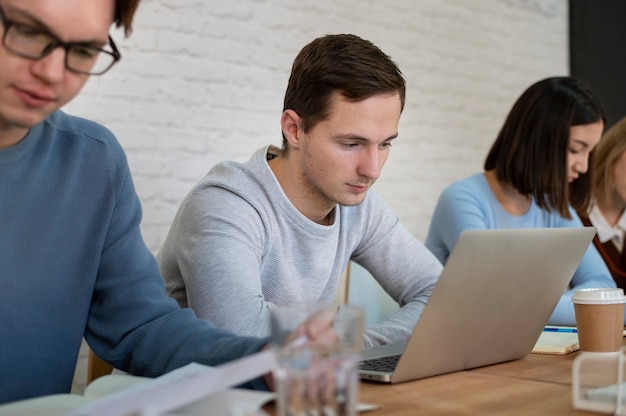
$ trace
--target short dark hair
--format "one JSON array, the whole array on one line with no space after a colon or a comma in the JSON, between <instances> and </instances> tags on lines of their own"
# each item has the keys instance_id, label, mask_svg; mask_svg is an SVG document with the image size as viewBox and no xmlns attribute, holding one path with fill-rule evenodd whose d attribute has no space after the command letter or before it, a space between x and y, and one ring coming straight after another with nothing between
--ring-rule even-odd
<instances>
[{"instance_id":1,"label":"short dark hair","mask_svg":"<svg viewBox=\"0 0 626 416\"><path fill-rule=\"evenodd\" d=\"M579 80L569 77L552 77L537 82L529 87L515 102L487 156L484 165L485 171L494 169L499 180L509 183L521 194L532 196L539 207L548 211L557 211L563 218L571 219L569 204L578 212L586 211L591 199L591 181L593 157L589 158L588 171L567 187L567 158L571 126L591 124L600 121L606 123L606 114L600 102L588 86Z\"/></svg>"},{"instance_id":2,"label":"short dark hair","mask_svg":"<svg viewBox=\"0 0 626 416\"><path fill-rule=\"evenodd\" d=\"M317 38L303 48L294 60L284 100L284 110L290 109L296 112L302 120L304 133L309 130L318 123L326 119L329 115L331 99L335 92L351 101L360 101L379 94L390 93L398 93L401 101L401 110L404 106L406 91L405 81L401 72L396 64L374 44L355 35L349 34L335 34ZM283 146L287 147L284 140Z\"/></svg>"},{"instance_id":3,"label":"short dark hair","mask_svg":"<svg viewBox=\"0 0 626 416\"><path fill-rule=\"evenodd\" d=\"M132 31L132 22L140 0L115 0L114 23L117 28L123 27L126 36L129 36Z\"/></svg>"}]
</instances>

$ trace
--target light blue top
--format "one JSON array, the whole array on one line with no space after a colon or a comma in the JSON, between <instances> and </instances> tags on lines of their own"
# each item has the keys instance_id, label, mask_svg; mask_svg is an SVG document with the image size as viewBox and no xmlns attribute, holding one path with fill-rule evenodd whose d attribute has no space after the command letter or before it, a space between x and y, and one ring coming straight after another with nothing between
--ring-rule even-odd
<instances>
[{"instance_id":1,"label":"light blue top","mask_svg":"<svg viewBox=\"0 0 626 416\"><path fill-rule=\"evenodd\" d=\"M21 142L0 152L0 403L50 394L69 393L83 335L98 356L117 367L138 375L155 376L193 361L213 365L257 351L265 344L264 340L239 337L196 318L191 310L180 309L175 301L167 297L155 259L144 244L140 231L141 209L123 150L111 132L96 123L69 116L59 111L32 129ZM257 387L265 384L259 378Z\"/></svg>"},{"instance_id":2,"label":"light blue top","mask_svg":"<svg viewBox=\"0 0 626 416\"><path fill-rule=\"evenodd\" d=\"M495 197L484 175L480 173L448 186L440 196L433 215L425 244L441 262L445 263L461 232L468 229L531 228L566 227L579 227L584 226L571 208L572 220L565 219L555 212L551 213L538 207L534 201L526 214L518 216L508 213ZM562 296L548 323L554 325L575 325L575 317L571 297L576 289L591 287L616 287L607 267L594 246L590 244L571 280L569 289Z\"/></svg>"}]
</instances>

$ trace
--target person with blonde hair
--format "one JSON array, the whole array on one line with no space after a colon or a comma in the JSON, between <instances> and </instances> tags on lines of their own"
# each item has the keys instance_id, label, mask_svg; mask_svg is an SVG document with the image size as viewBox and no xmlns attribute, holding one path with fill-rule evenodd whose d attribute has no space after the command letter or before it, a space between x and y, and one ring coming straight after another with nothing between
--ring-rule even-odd
<instances>
[{"instance_id":1,"label":"person with blonde hair","mask_svg":"<svg viewBox=\"0 0 626 416\"><path fill-rule=\"evenodd\" d=\"M598 231L593 241L595 246L601 255L618 287L626 288L626 253L624 249L624 244L626 225L626 116L609 129L604 135L594 152L594 169L592 177L592 187L593 201L588 211L578 212L584 225L594 225Z\"/></svg>"}]
</instances>

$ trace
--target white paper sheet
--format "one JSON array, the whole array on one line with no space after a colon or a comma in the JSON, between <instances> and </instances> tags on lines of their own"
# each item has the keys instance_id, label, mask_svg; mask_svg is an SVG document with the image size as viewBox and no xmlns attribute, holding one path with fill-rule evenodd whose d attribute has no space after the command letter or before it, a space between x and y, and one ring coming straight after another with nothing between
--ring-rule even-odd
<instances>
[{"instance_id":1,"label":"white paper sheet","mask_svg":"<svg viewBox=\"0 0 626 416\"><path fill-rule=\"evenodd\" d=\"M185 406L215 393L237 385L271 372L274 362L274 358L271 350L267 350L215 367L211 367L195 363L190 364L159 377L138 385L99 399L68 414L68 416L150 416L164 414Z\"/></svg>"}]
</instances>

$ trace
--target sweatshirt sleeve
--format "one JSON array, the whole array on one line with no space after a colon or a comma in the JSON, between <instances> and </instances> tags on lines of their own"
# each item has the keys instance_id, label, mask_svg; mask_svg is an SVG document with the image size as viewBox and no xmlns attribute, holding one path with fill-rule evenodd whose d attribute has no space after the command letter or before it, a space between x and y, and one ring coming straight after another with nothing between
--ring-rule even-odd
<instances>
[{"instance_id":1,"label":"sweatshirt sleeve","mask_svg":"<svg viewBox=\"0 0 626 416\"><path fill-rule=\"evenodd\" d=\"M277 235L280 231L269 229L271 223L262 219L262 213L235 192L218 186L208 186L197 189L186 200L173 224L177 228L171 232L158 256L160 266L167 280L177 275L183 282L187 306L195 311L197 316L236 333L252 336L265 336L270 333L270 311L275 305L267 300L264 294L261 277L263 256L267 249L271 235Z\"/></svg>"},{"instance_id":2,"label":"sweatshirt sleeve","mask_svg":"<svg viewBox=\"0 0 626 416\"><path fill-rule=\"evenodd\" d=\"M361 243L351 259L367 269L387 293L399 304L400 308L391 316L367 328L364 337L366 346L371 346L404 341L409 338L434 288L442 269L442 265L400 222L380 196L371 191L368 197L369 206L365 215L366 225Z\"/></svg>"}]
</instances>

